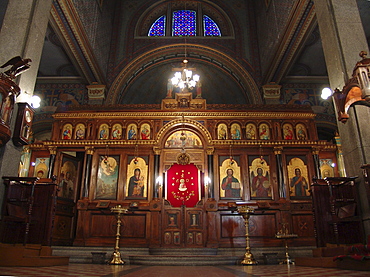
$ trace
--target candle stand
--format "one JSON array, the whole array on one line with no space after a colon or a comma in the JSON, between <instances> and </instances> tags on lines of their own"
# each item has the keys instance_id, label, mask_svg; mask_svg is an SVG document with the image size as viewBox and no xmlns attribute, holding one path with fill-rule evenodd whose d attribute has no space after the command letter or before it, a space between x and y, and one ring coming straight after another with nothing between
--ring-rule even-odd
<instances>
[{"instance_id":1,"label":"candle stand","mask_svg":"<svg viewBox=\"0 0 370 277\"><path fill-rule=\"evenodd\" d=\"M243 216L245 227L246 247L246 252L244 256L244 258L241 263L243 265L257 265L258 263L251 252L250 246L249 229L249 221L250 215L254 213L254 209L250 207L246 206L241 206L237 208L238 213Z\"/></svg>"},{"instance_id":2,"label":"candle stand","mask_svg":"<svg viewBox=\"0 0 370 277\"><path fill-rule=\"evenodd\" d=\"M117 214L117 225L116 238L116 242L113 254L112 253L112 257L109 263L111 265L123 265L125 262L121 259L121 255L119 251L120 232L121 220L121 215L125 213L127 213L128 209L124 208L120 205L118 205L116 206L111 208L111 212Z\"/></svg>"}]
</instances>

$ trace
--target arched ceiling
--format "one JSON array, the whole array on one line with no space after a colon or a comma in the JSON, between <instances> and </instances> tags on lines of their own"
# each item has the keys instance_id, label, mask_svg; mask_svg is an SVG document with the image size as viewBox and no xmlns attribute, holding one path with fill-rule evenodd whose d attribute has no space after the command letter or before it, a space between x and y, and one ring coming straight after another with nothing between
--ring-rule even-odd
<instances>
[{"instance_id":1,"label":"arched ceiling","mask_svg":"<svg viewBox=\"0 0 370 277\"><path fill-rule=\"evenodd\" d=\"M134 104L160 104L162 99L166 97L166 91L168 79L172 78L175 72L172 69L181 68L182 64L183 63L170 61L153 67L139 75L124 91L117 102L120 104L125 104L129 103ZM230 76L223 71L221 69L206 63L200 60L194 61L190 58L187 68L193 68L197 71L193 73L201 76L202 92L202 97L206 99L208 104L250 104L250 100L236 80L230 82Z\"/></svg>"}]
</instances>

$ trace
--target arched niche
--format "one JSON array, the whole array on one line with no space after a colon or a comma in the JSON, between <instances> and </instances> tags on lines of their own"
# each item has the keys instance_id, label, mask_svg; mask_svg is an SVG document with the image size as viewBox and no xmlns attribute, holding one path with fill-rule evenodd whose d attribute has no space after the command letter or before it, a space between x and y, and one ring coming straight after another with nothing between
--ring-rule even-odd
<instances>
[{"instance_id":1,"label":"arched niche","mask_svg":"<svg viewBox=\"0 0 370 277\"><path fill-rule=\"evenodd\" d=\"M206 156L207 158L206 149L211 143L211 135L201 122L189 119L178 119L169 122L163 126L157 135L156 140L157 147L161 149L161 169L163 172L171 166L172 164L177 163L178 156L182 153L189 155L190 163L194 163L202 172L206 167ZM184 133L184 136L191 136L195 140L200 140L193 147L190 143L182 145L177 145L170 148L167 143L173 138L181 140L181 133Z\"/></svg>"}]
</instances>

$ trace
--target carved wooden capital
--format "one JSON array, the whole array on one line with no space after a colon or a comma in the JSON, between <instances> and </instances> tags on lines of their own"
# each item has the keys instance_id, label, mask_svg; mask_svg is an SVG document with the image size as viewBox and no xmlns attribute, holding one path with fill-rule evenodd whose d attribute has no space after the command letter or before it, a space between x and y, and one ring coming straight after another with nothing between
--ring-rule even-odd
<instances>
[{"instance_id":1,"label":"carved wooden capital","mask_svg":"<svg viewBox=\"0 0 370 277\"><path fill-rule=\"evenodd\" d=\"M283 149L284 148L280 146L278 147L274 147L273 150L275 155L279 155L282 154Z\"/></svg>"},{"instance_id":2,"label":"carved wooden capital","mask_svg":"<svg viewBox=\"0 0 370 277\"><path fill-rule=\"evenodd\" d=\"M162 150L161 148L157 147L153 147L153 151L155 155L160 155Z\"/></svg>"},{"instance_id":3,"label":"carved wooden capital","mask_svg":"<svg viewBox=\"0 0 370 277\"><path fill-rule=\"evenodd\" d=\"M95 148L91 146L85 146L85 150L86 154L91 155L93 155L95 151Z\"/></svg>"},{"instance_id":4,"label":"carved wooden capital","mask_svg":"<svg viewBox=\"0 0 370 277\"><path fill-rule=\"evenodd\" d=\"M214 147L208 147L206 150L207 155L213 155L214 153L214 149L215 151Z\"/></svg>"},{"instance_id":5,"label":"carved wooden capital","mask_svg":"<svg viewBox=\"0 0 370 277\"><path fill-rule=\"evenodd\" d=\"M56 153L57 147L55 146L48 146L48 149L50 153L50 155L56 155Z\"/></svg>"},{"instance_id":6,"label":"carved wooden capital","mask_svg":"<svg viewBox=\"0 0 370 277\"><path fill-rule=\"evenodd\" d=\"M319 155L319 153L321 149L321 147L312 147L312 154L315 155Z\"/></svg>"}]
</instances>

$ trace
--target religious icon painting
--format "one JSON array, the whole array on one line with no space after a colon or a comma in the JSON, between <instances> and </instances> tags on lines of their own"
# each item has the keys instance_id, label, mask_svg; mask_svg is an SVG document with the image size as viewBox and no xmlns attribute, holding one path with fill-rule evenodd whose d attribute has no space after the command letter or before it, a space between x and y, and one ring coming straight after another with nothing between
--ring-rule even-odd
<instances>
[{"instance_id":1,"label":"religious icon painting","mask_svg":"<svg viewBox=\"0 0 370 277\"><path fill-rule=\"evenodd\" d=\"M234 157L233 159L228 158L224 159L221 163L219 175L220 177L220 199L241 199L242 194L243 190L243 187L240 181L241 174L240 171L240 167L238 164L238 159Z\"/></svg>"},{"instance_id":2,"label":"religious icon painting","mask_svg":"<svg viewBox=\"0 0 370 277\"><path fill-rule=\"evenodd\" d=\"M147 161L142 157L135 157L128 161L127 171L126 190L126 199L146 199L147 197L148 170Z\"/></svg>"},{"instance_id":3,"label":"religious icon painting","mask_svg":"<svg viewBox=\"0 0 370 277\"><path fill-rule=\"evenodd\" d=\"M284 140L292 140L296 137L294 137L294 133L292 124L288 123L284 124L283 125L283 136Z\"/></svg>"},{"instance_id":4,"label":"religious icon painting","mask_svg":"<svg viewBox=\"0 0 370 277\"><path fill-rule=\"evenodd\" d=\"M190 213L189 216L190 217L189 220L189 227L192 228L198 228L200 227L200 223L199 221L200 217L199 213Z\"/></svg>"},{"instance_id":5,"label":"religious icon painting","mask_svg":"<svg viewBox=\"0 0 370 277\"><path fill-rule=\"evenodd\" d=\"M150 125L146 123L144 124L142 124L140 130L140 138L143 140L149 140L151 135L150 134Z\"/></svg>"},{"instance_id":6,"label":"religious icon painting","mask_svg":"<svg viewBox=\"0 0 370 277\"><path fill-rule=\"evenodd\" d=\"M228 137L227 131L227 127L226 124L222 123L218 125L217 130L217 135L219 140L226 140Z\"/></svg>"},{"instance_id":7,"label":"religious icon painting","mask_svg":"<svg viewBox=\"0 0 370 277\"><path fill-rule=\"evenodd\" d=\"M30 166L30 163L31 153L28 147L24 147L21 155L20 160L18 172L18 176L21 177L28 177L29 170Z\"/></svg>"},{"instance_id":8,"label":"religious icon painting","mask_svg":"<svg viewBox=\"0 0 370 277\"><path fill-rule=\"evenodd\" d=\"M174 237L174 243L175 245L179 245L181 241L180 236L180 232L175 232L173 233Z\"/></svg>"},{"instance_id":9,"label":"religious icon painting","mask_svg":"<svg viewBox=\"0 0 370 277\"><path fill-rule=\"evenodd\" d=\"M50 158L42 157L38 157L35 159L34 176L34 177L43 178L47 178L48 174L49 164Z\"/></svg>"},{"instance_id":10,"label":"religious icon painting","mask_svg":"<svg viewBox=\"0 0 370 277\"><path fill-rule=\"evenodd\" d=\"M334 166L332 159L320 159L320 166L321 178L323 179L327 177L334 177L334 171L333 164Z\"/></svg>"},{"instance_id":11,"label":"religious icon painting","mask_svg":"<svg viewBox=\"0 0 370 277\"><path fill-rule=\"evenodd\" d=\"M251 140L253 140L257 139L257 129L255 124L253 123L248 123L246 126L246 139Z\"/></svg>"},{"instance_id":12,"label":"religious icon painting","mask_svg":"<svg viewBox=\"0 0 370 277\"><path fill-rule=\"evenodd\" d=\"M198 135L190 131L180 130L182 131L177 131L171 134L167 139L165 144L165 148L202 148L203 146L202 142Z\"/></svg>"},{"instance_id":13,"label":"religious icon painting","mask_svg":"<svg viewBox=\"0 0 370 277\"><path fill-rule=\"evenodd\" d=\"M300 123L296 125L296 138L299 140L306 140L307 138L307 133L305 125L304 125Z\"/></svg>"},{"instance_id":14,"label":"religious icon painting","mask_svg":"<svg viewBox=\"0 0 370 277\"><path fill-rule=\"evenodd\" d=\"M241 138L241 128L239 124L237 123L233 123L231 126L231 139L236 140L240 140Z\"/></svg>"},{"instance_id":15,"label":"religious icon painting","mask_svg":"<svg viewBox=\"0 0 370 277\"><path fill-rule=\"evenodd\" d=\"M116 140L118 140L122 138L122 128L121 124L117 123L113 125L111 135L111 139Z\"/></svg>"},{"instance_id":16,"label":"religious icon painting","mask_svg":"<svg viewBox=\"0 0 370 277\"><path fill-rule=\"evenodd\" d=\"M64 140L68 140L72 139L72 131L73 129L72 124L68 124L70 123L66 124L65 124L62 129L62 139Z\"/></svg>"},{"instance_id":17,"label":"religious icon painting","mask_svg":"<svg viewBox=\"0 0 370 277\"><path fill-rule=\"evenodd\" d=\"M187 243L188 245L193 244L194 244L194 234L192 232L188 232L187 237Z\"/></svg>"},{"instance_id":18,"label":"religious icon painting","mask_svg":"<svg viewBox=\"0 0 370 277\"><path fill-rule=\"evenodd\" d=\"M96 190L95 195L95 199L102 200L104 199L109 200L115 200L117 196L118 174L119 166L120 162L120 158L118 155L114 156L104 156L102 154L99 158L99 162L97 178Z\"/></svg>"},{"instance_id":19,"label":"religious icon painting","mask_svg":"<svg viewBox=\"0 0 370 277\"><path fill-rule=\"evenodd\" d=\"M269 126L265 123L263 123L259 125L259 139L264 140L269 140L270 138L270 130Z\"/></svg>"},{"instance_id":20,"label":"religious icon painting","mask_svg":"<svg viewBox=\"0 0 370 277\"><path fill-rule=\"evenodd\" d=\"M164 235L164 243L167 245L171 244L172 239L171 232L165 232Z\"/></svg>"},{"instance_id":21,"label":"religious icon painting","mask_svg":"<svg viewBox=\"0 0 370 277\"><path fill-rule=\"evenodd\" d=\"M109 128L108 124L104 124L106 123L99 125L98 135L98 139L105 140L107 140L109 137Z\"/></svg>"},{"instance_id":22,"label":"religious icon painting","mask_svg":"<svg viewBox=\"0 0 370 277\"><path fill-rule=\"evenodd\" d=\"M178 214L176 213L169 213L168 216L168 226L166 227L173 228L178 228Z\"/></svg>"},{"instance_id":23,"label":"religious icon painting","mask_svg":"<svg viewBox=\"0 0 370 277\"><path fill-rule=\"evenodd\" d=\"M76 125L75 134L75 139L78 140L84 140L85 138L85 132L86 128L84 124L80 123Z\"/></svg>"},{"instance_id":24,"label":"religious icon painting","mask_svg":"<svg viewBox=\"0 0 370 277\"><path fill-rule=\"evenodd\" d=\"M136 140L137 138L137 125L133 123L131 124L129 124L127 130L127 139L130 140Z\"/></svg>"},{"instance_id":25,"label":"religious icon painting","mask_svg":"<svg viewBox=\"0 0 370 277\"><path fill-rule=\"evenodd\" d=\"M60 169L59 174L59 181L58 185L59 189L58 193L58 197L61 197L70 199L75 200L76 196L77 186L77 181L79 165L79 161L76 158L69 155L63 153L62 156L62 160Z\"/></svg>"},{"instance_id":26,"label":"religious icon painting","mask_svg":"<svg viewBox=\"0 0 370 277\"><path fill-rule=\"evenodd\" d=\"M250 184L250 192L251 198L256 199L272 199L272 187L270 181L270 168L268 164L269 160L268 157L263 158L255 156L249 156L249 164Z\"/></svg>"},{"instance_id":27,"label":"religious icon painting","mask_svg":"<svg viewBox=\"0 0 370 277\"><path fill-rule=\"evenodd\" d=\"M289 186L290 194L291 198L305 198L310 196L310 192L308 173L307 166L304 161L305 159L304 155L299 157L287 157L288 164L287 166L288 172Z\"/></svg>"},{"instance_id":28,"label":"religious icon painting","mask_svg":"<svg viewBox=\"0 0 370 277\"><path fill-rule=\"evenodd\" d=\"M203 240L202 237L203 237L201 232L197 232L196 235L195 241L197 245L201 245L203 244Z\"/></svg>"}]
</instances>

